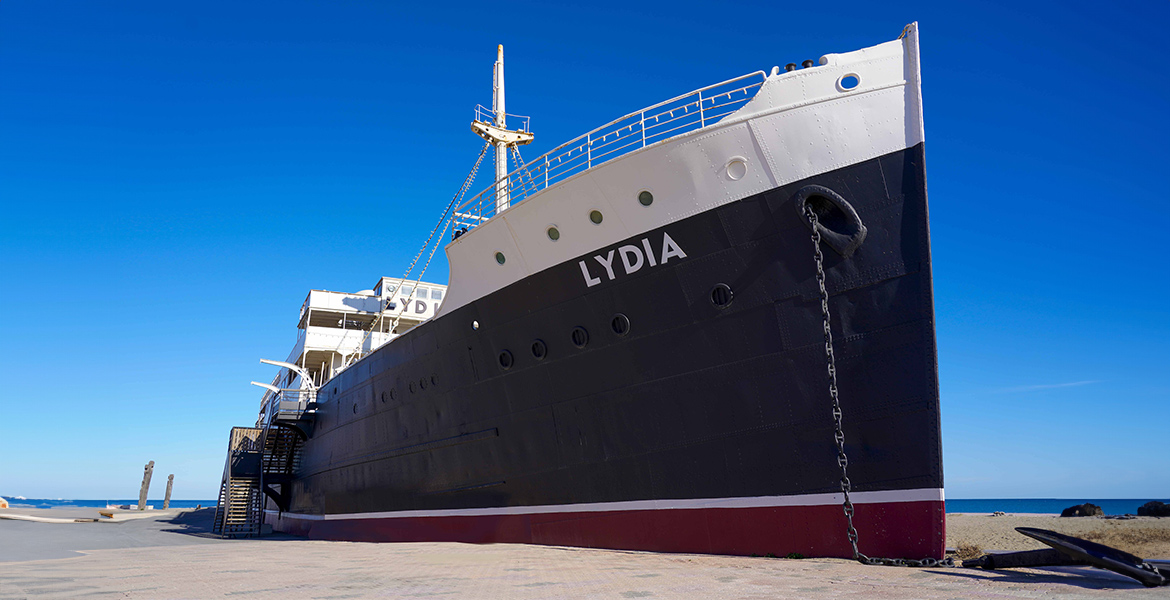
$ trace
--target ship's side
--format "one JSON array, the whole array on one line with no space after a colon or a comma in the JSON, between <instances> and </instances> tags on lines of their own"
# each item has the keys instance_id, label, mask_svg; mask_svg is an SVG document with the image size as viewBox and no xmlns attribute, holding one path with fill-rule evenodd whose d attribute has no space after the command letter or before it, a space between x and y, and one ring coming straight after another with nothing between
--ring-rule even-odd
<instances>
[{"instance_id":1,"label":"ship's side","mask_svg":"<svg viewBox=\"0 0 1170 600\"><path fill-rule=\"evenodd\" d=\"M903 39L855 53L828 56L819 67L770 76L748 105L716 125L624 156L553 186L487 221L447 246L452 278L441 312L345 370L321 387L316 422L303 448L287 511L272 515L276 528L323 539L512 542L686 552L849 556L829 393L821 304L809 224L796 205L813 194L830 234L822 246L849 465L862 552L873 555L942 557L944 538L939 414L916 28ZM848 242L861 239L852 209L867 232L854 250ZM860 79L856 88L840 85L848 75Z\"/></svg>"}]
</instances>

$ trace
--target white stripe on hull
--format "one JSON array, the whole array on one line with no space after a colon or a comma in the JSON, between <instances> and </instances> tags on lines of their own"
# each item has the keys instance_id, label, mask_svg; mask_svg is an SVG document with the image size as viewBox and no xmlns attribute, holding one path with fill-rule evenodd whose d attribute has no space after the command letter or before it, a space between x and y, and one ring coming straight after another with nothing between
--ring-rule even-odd
<instances>
[{"instance_id":1,"label":"white stripe on hull","mask_svg":"<svg viewBox=\"0 0 1170 600\"><path fill-rule=\"evenodd\" d=\"M649 500L574 504L421 510L316 515L293 513L283 513L282 518L308 520L331 520L474 516L484 516L618 511L755 508L837 505L844 501L841 493L774 496L726 498ZM909 489L851 493L851 501L856 504L899 503L933 501L944 501L944 493L942 488ZM275 510L266 510L267 513L278 514Z\"/></svg>"}]
</instances>

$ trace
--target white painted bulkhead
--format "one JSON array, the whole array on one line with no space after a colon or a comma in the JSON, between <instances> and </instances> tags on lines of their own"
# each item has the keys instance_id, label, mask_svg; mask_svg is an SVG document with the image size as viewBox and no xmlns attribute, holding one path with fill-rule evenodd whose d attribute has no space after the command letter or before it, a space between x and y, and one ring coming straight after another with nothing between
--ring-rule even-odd
<instances>
[{"instance_id":1,"label":"white painted bulkhead","mask_svg":"<svg viewBox=\"0 0 1170 600\"><path fill-rule=\"evenodd\" d=\"M773 71L747 105L713 125L648 146L595 167L537 193L489 219L446 245L450 274L448 294L436 316L440 316L528 276L616 242L769 189L914 146L923 140L917 24L910 24L900 39L854 52L824 55L819 66L787 72ZM637 200L640 191L652 192L654 201L646 207ZM603 215L601 224L595 224L589 217L594 209ZM546 232L556 226L560 235L554 242Z\"/></svg>"}]
</instances>

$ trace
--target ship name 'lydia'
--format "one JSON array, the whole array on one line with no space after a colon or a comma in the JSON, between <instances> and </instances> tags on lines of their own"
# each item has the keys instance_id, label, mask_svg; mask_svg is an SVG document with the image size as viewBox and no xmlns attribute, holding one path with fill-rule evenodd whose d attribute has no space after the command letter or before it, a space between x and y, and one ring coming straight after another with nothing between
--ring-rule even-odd
<instances>
[{"instance_id":1,"label":"ship name 'lydia'","mask_svg":"<svg viewBox=\"0 0 1170 600\"><path fill-rule=\"evenodd\" d=\"M649 238L642 238L640 247L633 245L623 245L615 249L611 249L604 256L599 254L592 257L604 270L604 275L612 282L615 278L615 254L620 257L621 265L624 269L625 274L629 275L639 270L645 265L654 267L660 264L665 265L672 257L686 258L686 254L667 233L663 231L663 238L661 246L660 258L656 260ZM578 263L588 288L602 283L602 279L591 275L590 268L586 261L582 260Z\"/></svg>"}]
</instances>

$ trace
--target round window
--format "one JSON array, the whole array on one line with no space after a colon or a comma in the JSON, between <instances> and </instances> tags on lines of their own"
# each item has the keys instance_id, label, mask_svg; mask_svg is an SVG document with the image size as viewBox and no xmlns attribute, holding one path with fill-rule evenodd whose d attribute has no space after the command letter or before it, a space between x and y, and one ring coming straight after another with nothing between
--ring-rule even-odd
<instances>
[{"instance_id":1,"label":"round window","mask_svg":"<svg viewBox=\"0 0 1170 600\"><path fill-rule=\"evenodd\" d=\"M589 213L589 217L591 221L595 224L601 224L603 220L603 216L601 212L597 210L594 210Z\"/></svg>"},{"instance_id":2,"label":"round window","mask_svg":"<svg viewBox=\"0 0 1170 600\"><path fill-rule=\"evenodd\" d=\"M497 252L495 255L495 259L498 264L501 265L505 264L506 259L505 255L501 252Z\"/></svg>"},{"instance_id":3,"label":"round window","mask_svg":"<svg viewBox=\"0 0 1170 600\"><path fill-rule=\"evenodd\" d=\"M549 239L553 241L557 241L560 237L559 230L554 226L548 228L547 233Z\"/></svg>"},{"instance_id":4,"label":"round window","mask_svg":"<svg viewBox=\"0 0 1170 600\"><path fill-rule=\"evenodd\" d=\"M648 191L643 191L638 194L638 200L641 205L646 206L650 206L654 199L652 193Z\"/></svg>"}]
</instances>

